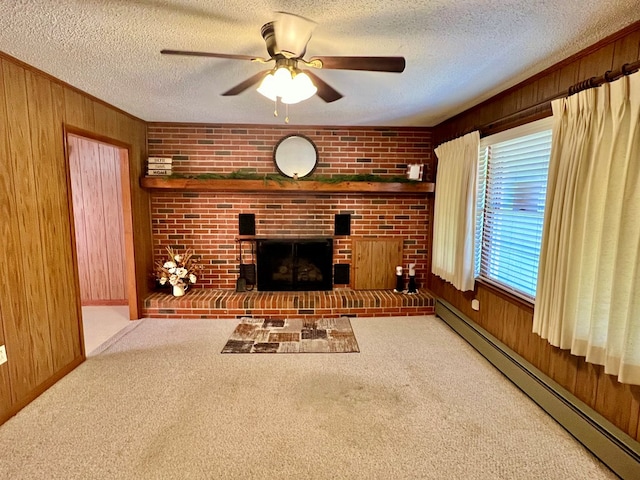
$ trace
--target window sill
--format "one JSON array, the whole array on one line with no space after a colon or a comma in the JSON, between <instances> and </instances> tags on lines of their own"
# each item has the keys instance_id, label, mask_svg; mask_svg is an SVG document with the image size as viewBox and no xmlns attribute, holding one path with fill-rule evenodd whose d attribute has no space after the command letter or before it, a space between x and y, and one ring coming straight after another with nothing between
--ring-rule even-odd
<instances>
[{"instance_id":1,"label":"window sill","mask_svg":"<svg viewBox=\"0 0 640 480\"><path fill-rule=\"evenodd\" d=\"M481 278L477 278L476 281L477 287L480 286L491 292L501 298L509 302L530 313L533 313L534 309L534 303L524 299L515 294Z\"/></svg>"}]
</instances>

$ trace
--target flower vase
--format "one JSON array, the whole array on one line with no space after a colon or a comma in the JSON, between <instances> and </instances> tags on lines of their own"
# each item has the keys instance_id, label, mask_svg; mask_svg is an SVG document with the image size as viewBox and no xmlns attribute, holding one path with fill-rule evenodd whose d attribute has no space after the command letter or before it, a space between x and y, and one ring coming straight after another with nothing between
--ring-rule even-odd
<instances>
[{"instance_id":1,"label":"flower vase","mask_svg":"<svg viewBox=\"0 0 640 480\"><path fill-rule=\"evenodd\" d=\"M172 290L173 296L179 297L185 295L185 291L186 289L184 285L174 285Z\"/></svg>"}]
</instances>

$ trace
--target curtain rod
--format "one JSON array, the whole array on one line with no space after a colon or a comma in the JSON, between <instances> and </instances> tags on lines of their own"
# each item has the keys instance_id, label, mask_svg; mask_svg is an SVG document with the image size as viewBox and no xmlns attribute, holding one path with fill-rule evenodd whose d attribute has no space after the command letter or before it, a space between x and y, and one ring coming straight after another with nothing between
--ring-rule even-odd
<instances>
[{"instance_id":1,"label":"curtain rod","mask_svg":"<svg viewBox=\"0 0 640 480\"><path fill-rule=\"evenodd\" d=\"M523 108L484 125L475 126L467 130L462 134L449 138L451 139L456 138L477 130L481 133L494 129L498 126L519 117L524 118L528 116L524 112L533 112L529 115L548 113L551 107L551 102L558 99L568 97L586 89L597 87L605 83L611 82L630 74L640 69L640 59L639 61L623 64L622 67L616 70L609 70L600 76L595 76L580 82L559 93L544 99L532 105Z\"/></svg>"}]
</instances>

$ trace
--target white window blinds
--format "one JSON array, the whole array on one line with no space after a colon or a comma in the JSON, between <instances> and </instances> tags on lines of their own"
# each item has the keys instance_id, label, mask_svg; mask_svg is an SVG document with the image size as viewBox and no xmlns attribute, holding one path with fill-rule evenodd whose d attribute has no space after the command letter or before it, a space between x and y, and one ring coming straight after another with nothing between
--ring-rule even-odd
<instances>
[{"instance_id":1,"label":"white window blinds","mask_svg":"<svg viewBox=\"0 0 640 480\"><path fill-rule=\"evenodd\" d=\"M549 118L482 139L479 157L476 244L476 272L477 276L532 301L535 297L546 192L548 168L551 144L551 119Z\"/></svg>"}]
</instances>

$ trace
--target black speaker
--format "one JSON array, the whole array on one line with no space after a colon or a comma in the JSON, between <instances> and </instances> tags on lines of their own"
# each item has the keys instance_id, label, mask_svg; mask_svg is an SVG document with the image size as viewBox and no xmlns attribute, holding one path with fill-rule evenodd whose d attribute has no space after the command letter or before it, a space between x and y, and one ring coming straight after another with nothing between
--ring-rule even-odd
<instances>
[{"instance_id":1,"label":"black speaker","mask_svg":"<svg viewBox=\"0 0 640 480\"><path fill-rule=\"evenodd\" d=\"M255 235L255 214L245 214L241 213L239 216L239 232L238 230L239 235L244 235L251 236Z\"/></svg>"},{"instance_id":2,"label":"black speaker","mask_svg":"<svg viewBox=\"0 0 640 480\"><path fill-rule=\"evenodd\" d=\"M333 283L339 285L345 285L350 283L350 264L334 264L334 278Z\"/></svg>"},{"instance_id":3,"label":"black speaker","mask_svg":"<svg viewBox=\"0 0 640 480\"><path fill-rule=\"evenodd\" d=\"M334 235L350 235L351 231L351 214L336 214L335 216Z\"/></svg>"}]
</instances>

